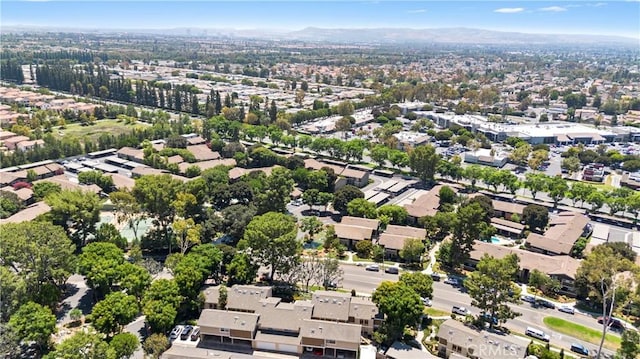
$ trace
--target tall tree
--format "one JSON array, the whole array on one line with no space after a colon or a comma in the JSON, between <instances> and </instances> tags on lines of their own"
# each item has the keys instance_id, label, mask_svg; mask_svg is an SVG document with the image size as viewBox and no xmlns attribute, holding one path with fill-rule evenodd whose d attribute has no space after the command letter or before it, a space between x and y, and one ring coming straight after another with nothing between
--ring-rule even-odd
<instances>
[{"instance_id":1,"label":"tall tree","mask_svg":"<svg viewBox=\"0 0 640 359\"><path fill-rule=\"evenodd\" d=\"M525 176L524 186L529 189L532 195L533 199L535 199L537 193L543 191L547 189L546 184L547 186L547 176L541 173L526 173Z\"/></svg>"},{"instance_id":2,"label":"tall tree","mask_svg":"<svg viewBox=\"0 0 640 359\"><path fill-rule=\"evenodd\" d=\"M400 257L409 265L415 264L421 262L422 253L424 252L425 248L424 244L422 239L414 238L407 238L404 242L403 248L399 252Z\"/></svg>"},{"instance_id":3,"label":"tall tree","mask_svg":"<svg viewBox=\"0 0 640 359\"><path fill-rule=\"evenodd\" d=\"M51 193L45 198L45 202L51 207L51 214L54 223L62 226L67 232L70 238L72 238L76 244L78 250L84 246L89 235L95 233L95 227L99 219L99 213L101 208L102 202L99 196L91 192L86 192L79 190L64 190L57 193Z\"/></svg>"},{"instance_id":4,"label":"tall tree","mask_svg":"<svg viewBox=\"0 0 640 359\"><path fill-rule=\"evenodd\" d=\"M517 303L519 300L519 293L514 293L515 288L511 285L519 270L518 257L514 254L508 255L501 259L497 259L486 254L476 266L476 270L470 274L464 284L472 300L472 305L480 309L484 318L490 317L489 324L492 328L495 319L499 323L504 323L508 320L520 315L509 307L506 303Z\"/></svg>"},{"instance_id":5,"label":"tall tree","mask_svg":"<svg viewBox=\"0 0 640 359\"><path fill-rule=\"evenodd\" d=\"M136 350L140 347L140 342L138 338L135 334L125 332L115 335L111 340L109 344L110 349L114 352L116 359L124 359L131 358Z\"/></svg>"},{"instance_id":6,"label":"tall tree","mask_svg":"<svg viewBox=\"0 0 640 359\"><path fill-rule=\"evenodd\" d=\"M35 342L42 351L47 348L51 336L56 330L56 317L49 308L43 306L33 302L28 302L21 306L10 318L8 324L10 329L24 342Z\"/></svg>"},{"instance_id":7,"label":"tall tree","mask_svg":"<svg viewBox=\"0 0 640 359\"><path fill-rule=\"evenodd\" d=\"M88 358L95 359L107 359L116 355L106 342L98 334L84 331L77 331L75 334L67 338L55 347L55 350L49 353L45 358L52 359L58 358L73 359L84 359Z\"/></svg>"},{"instance_id":8,"label":"tall tree","mask_svg":"<svg viewBox=\"0 0 640 359\"><path fill-rule=\"evenodd\" d=\"M539 205L531 204L526 206L523 210L523 218L524 222L528 225L531 230L539 229L540 231L544 231L549 221L549 212L547 208Z\"/></svg>"},{"instance_id":9,"label":"tall tree","mask_svg":"<svg viewBox=\"0 0 640 359\"><path fill-rule=\"evenodd\" d=\"M115 207L117 222L126 223L133 233L135 241L138 241L138 228L139 224L144 217L142 212L142 208L130 191L126 190L119 191L113 192L110 195L110 199Z\"/></svg>"},{"instance_id":10,"label":"tall tree","mask_svg":"<svg viewBox=\"0 0 640 359\"><path fill-rule=\"evenodd\" d=\"M409 153L409 166L423 182L433 181L437 165L439 161L440 157L436 152L434 147L429 145L422 146L418 146Z\"/></svg>"},{"instance_id":11,"label":"tall tree","mask_svg":"<svg viewBox=\"0 0 640 359\"><path fill-rule=\"evenodd\" d=\"M88 286L96 291L98 296L100 296L110 292L115 283L120 279L121 274L120 267L124 262L124 255L121 249L112 243L102 242L91 243L83 248L82 254L80 254L78 262L78 272L84 276Z\"/></svg>"},{"instance_id":12,"label":"tall tree","mask_svg":"<svg viewBox=\"0 0 640 359\"><path fill-rule=\"evenodd\" d=\"M383 325L375 335L377 340L386 344L392 343L397 339L401 337L406 326L414 327L418 321L423 312L423 305L419 296L413 289L402 282L392 282L386 281L381 283L372 295L372 300L378 307L381 313L385 315L385 320Z\"/></svg>"},{"instance_id":13,"label":"tall tree","mask_svg":"<svg viewBox=\"0 0 640 359\"><path fill-rule=\"evenodd\" d=\"M296 222L293 217L280 213L270 212L263 215L255 217L249 224L245 231L243 240L238 244L238 248L246 250L257 264L270 267L270 278L274 278L274 274L286 274L294 268L299 259L300 245L296 240L297 230Z\"/></svg>"},{"instance_id":14,"label":"tall tree","mask_svg":"<svg viewBox=\"0 0 640 359\"><path fill-rule=\"evenodd\" d=\"M415 291L420 297L425 298L433 298L433 287L432 289L433 282L432 278L428 275L421 272L408 272L401 274L399 280L404 283Z\"/></svg>"},{"instance_id":15,"label":"tall tree","mask_svg":"<svg viewBox=\"0 0 640 359\"><path fill-rule=\"evenodd\" d=\"M374 203L368 201L363 198L356 198L349 202L347 206L347 213L351 216L361 217L366 218L375 219L377 216L376 207Z\"/></svg>"},{"instance_id":16,"label":"tall tree","mask_svg":"<svg viewBox=\"0 0 640 359\"><path fill-rule=\"evenodd\" d=\"M197 244L201 243L201 237L202 227L200 224L196 224L192 218L183 219L185 218L177 218L172 224L172 228L175 239L177 245L180 250L180 253L185 254L188 249Z\"/></svg>"},{"instance_id":17,"label":"tall tree","mask_svg":"<svg viewBox=\"0 0 640 359\"><path fill-rule=\"evenodd\" d=\"M452 247L451 256L451 266L456 267L463 264L468 258L470 252L473 248L474 241L477 240L490 237L493 233L494 228L486 222L486 212L479 203L475 202L459 207L457 214L457 220L453 229Z\"/></svg>"},{"instance_id":18,"label":"tall tree","mask_svg":"<svg viewBox=\"0 0 640 359\"><path fill-rule=\"evenodd\" d=\"M93 308L89 317L94 327L100 332L109 336L115 333L119 333L123 326L131 322L138 313L139 309L137 300L134 296L128 295L122 292L114 292L109 294L102 300L97 303Z\"/></svg>"},{"instance_id":19,"label":"tall tree","mask_svg":"<svg viewBox=\"0 0 640 359\"><path fill-rule=\"evenodd\" d=\"M361 190L354 186L350 185L346 185L335 192L333 206L334 209L343 213L347 212L347 206L353 199L360 198L364 198L364 194Z\"/></svg>"}]
</instances>

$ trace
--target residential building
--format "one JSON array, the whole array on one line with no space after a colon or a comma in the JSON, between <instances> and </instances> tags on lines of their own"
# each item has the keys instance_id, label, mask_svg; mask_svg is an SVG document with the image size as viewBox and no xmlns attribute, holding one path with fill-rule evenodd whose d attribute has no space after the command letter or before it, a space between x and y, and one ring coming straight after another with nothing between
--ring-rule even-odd
<instances>
[{"instance_id":1,"label":"residential building","mask_svg":"<svg viewBox=\"0 0 640 359\"><path fill-rule=\"evenodd\" d=\"M490 332L477 330L467 326L463 323L453 319L448 319L440 325L437 335L439 356L446 358L455 357L466 357L474 359L501 359L524 358L526 353L526 349L529 344L529 340L524 338L507 335L500 335Z\"/></svg>"},{"instance_id":2,"label":"residential building","mask_svg":"<svg viewBox=\"0 0 640 359\"><path fill-rule=\"evenodd\" d=\"M586 236L591 232L592 228L589 224L590 218L582 214L571 212L562 212L550 218L549 227L542 235L535 233L530 233L526 240L526 246L530 251L537 252L552 256L557 255L569 255L576 241L582 236Z\"/></svg>"},{"instance_id":3,"label":"residential building","mask_svg":"<svg viewBox=\"0 0 640 359\"><path fill-rule=\"evenodd\" d=\"M343 244L349 248L354 248L357 242L364 240L373 240L376 236L377 238L380 221L376 219L369 219L347 216L341 218L341 222L334 225L334 228L337 236Z\"/></svg>"}]
</instances>

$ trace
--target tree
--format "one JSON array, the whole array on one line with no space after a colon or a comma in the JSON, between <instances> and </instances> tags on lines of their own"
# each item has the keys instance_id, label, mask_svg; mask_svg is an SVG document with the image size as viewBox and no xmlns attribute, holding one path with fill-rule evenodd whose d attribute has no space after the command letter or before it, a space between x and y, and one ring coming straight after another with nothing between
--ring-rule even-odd
<instances>
[{"instance_id":1,"label":"tree","mask_svg":"<svg viewBox=\"0 0 640 359\"><path fill-rule=\"evenodd\" d=\"M548 161L549 158L548 151L541 149L533 152L530 157L528 161L528 165L532 170L536 171L541 167L544 162Z\"/></svg>"},{"instance_id":2,"label":"tree","mask_svg":"<svg viewBox=\"0 0 640 359\"><path fill-rule=\"evenodd\" d=\"M96 170L89 171L78 173L78 179L79 183L88 185L93 184L98 186L105 192L111 192L114 186L112 176L104 175L103 172Z\"/></svg>"},{"instance_id":3,"label":"tree","mask_svg":"<svg viewBox=\"0 0 640 359\"><path fill-rule=\"evenodd\" d=\"M267 177L260 191L255 191L255 200L259 215L260 214L270 212L286 212L286 205L289 201L290 195L293 189L294 181L292 180L290 171L284 168L278 167L272 171L271 175Z\"/></svg>"},{"instance_id":4,"label":"tree","mask_svg":"<svg viewBox=\"0 0 640 359\"><path fill-rule=\"evenodd\" d=\"M404 225L408 216L407 210L402 206L386 204L377 209L378 217L385 216L389 219L391 224L400 225Z\"/></svg>"},{"instance_id":5,"label":"tree","mask_svg":"<svg viewBox=\"0 0 640 359\"><path fill-rule=\"evenodd\" d=\"M594 213L598 212L601 207L603 206L606 201L606 198L604 194L600 191L595 190L591 193L590 193L586 199L587 203L591 204L591 212Z\"/></svg>"},{"instance_id":6,"label":"tree","mask_svg":"<svg viewBox=\"0 0 640 359\"><path fill-rule=\"evenodd\" d=\"M337 107L337 113L341 116L350 116L354 114L355 110L355 108L353 102L349 100L347 100L339 103Z\"/></svg>"},{"instance_id":7,"label":"tree","mask_svg":"<svg viewBox=\"0 0 640 359\"><path fill-rule=\"evenodd\" d=\"M424 251L425 247L421 239L415 238L407 238L404 242L403 248L399 252L400 257L405 261L405 263L411 264L420 263L422 254Z\"/></svg>"},{"instance_id":8,"label":"tree","mask_svg":"<svg viewBox=\"0 0 640 359\"><path fill-rule=\"evenodd\" d=\"M248 251L255 262L260 265L270 266L270 278L274 278L275 273L285 274L294 268L298 261L300 246L296 239L297 231L295 218L280 213L270 212L263 215L255 217L248 225L243 238L238 245L239 249Z\"/></svg>"},{"instance_id":9,"label":"tree","mask_svg":"<svg viewBox=\"0 0 640 359\"><path fill-rule=\"evenodd\" d=\"M155 359L159 359L162 353L170 347L170 343L166 335L157 333L151 335L144 341L143 346L144 352L152 358Z\"/></svg>"},{"instance_id":10,"label":"tree","mask_svg":"<svg viewBox=\"0 0 640 359\"><path fill-rule=\"evenodd\" d=\"M369 240L361 240L356 243L356 245L355 245L358 257L363 258L368 258L370 257L373 246L372 242Z\"/></svg>"},{"instance_id":11,"label":"tree","mask_svg":"<svg viewBox=\"0 0 640 359\"><path fill-rule=\"evenodd\" d=\"M21 210L24 206L22 202L16 193L11 192L7 191L0 191L0 219L8 218L9 217Z\"/></svg>"},{"instance_id":12,"label":"tree","mask_svg":"<svg viewBox=\"0 0 640 359\"><path fill-rule=\"evenodd\" d=\"M54 223L63 227L69 236L76 244L78 250L84 246L89 235L95 232L95 226L99 220L99 214L102 204L102 200L95 194L91 192L84 192L80 190L63 190L60 192L55 192L51 193L45 198L45 202L51 207L51 215Z\"/></svg>"},{"instance_id":13,"label":"tree","mask_svg":"<svg viewBox=\"0 0 640 359\"><path fill-rule=\"evenodd\" d=\"M549 196L551 197L554 203L554 207L557 207L559 201L563 199L568 191L569 187L566 181L562 177L558 176L548 178L546 186L548 191Z\"/></svg>"},{"instance_id":14,"label":"tree","mask_svg":"<svg viewBox=\"0 0 640 359\"><path fill-rule=\"evenodd\" d=\"M73 254L75 247L62 228L47 222L29 221L15 224L7 224L0 226L0 261L4 266L0 268L0 276L3 289L0 293L3 304L0 309L3 318L7 317L11 308L17 308L18 304L30 300L52 307L58 300L59 289L63 286L75 269L75 258ZM6 295L9 301L4 301ZM20 296L14 298L14 294ZM6 271L1 269L6 267Z\"/></svg>"},{"instance_id":15,"label":"tree","mask_svg":"<svg viewBox=\"0 0 640 359\"><path fill-rule=\"evenodd\" d=\"M139 301L141 300L144 293L151 284L152 279L150 274L146 269L139 265L126 262L119 266L120 276L120 287L125 290L127 294L132 295Z\"/></svg>"},{"instance_id":16,"label":"tree","mask_svg":"<svg viewBox=\"0 0 640 359\"><path fill-rule=\"evenodd\" d=\"M529 278L528 285L543 292L543 293L547 295L551 295L555 296L560 288L560 284L558 280L552 278L548 275L536 269L535 269L530 272Z\"/></svg>"},{"instance_id":17,"label":"tree","mask_svg":"<svg viewBox=\"0 0 640 359\"><path fill-rule=\"evenodd\" d=\"M479 308L483 314L495 319L500 323L504 323L508 320L520 315L512 310L506 303L517 303L520 297L519 293L512 293L516 289L511 285L519 270L518 257L514 254L508 255L501 259L497 259L486 254L476 266L476 270L470 274L464 284L472 300L472 305ZM493 328L494 320L489 320L489 325Z\"/></svg>"},{"instance_id":18,"label":"tree","mask_svg":"<svg viewBox=\"0 0 640 359\"><path fill-rule=\"evenodd\" d=\"M129 191L123 190L122 191L118 191L110 193L110 199L115 208L116 214L116 220L119 222L126 222L130 230L133 232L134 238L137 242L138 237L137 232L139 223L143 218L141 205L137 201L135 197Z\"/></svg>"},{"instance_id":19,"label":"tree","mask_svg":"<svg viewBox=\"0 0 640 359\"><path fill-rule=\"evenodd\" d=\"M589 196L589 195L595 191L595 187L581 182L572 182L571 186L567 192L567 197L572 199L574 207L578 200L581 201L581 207Z\"/></svg>"},{"instance_id":20,"label":"tree","mask_svg":"<svg viewBox=\"0 0 640 359\"><path fill-rule=\"evenodd\" d=\"M419 146L409 152L409 166L423 182L431 181L433 180L437 165L439 161L440 157L436 152L434 147L429 145L425 145L423 146Z\"/></svg>"},{"instance_id":21,"label":"tree","mask_svg":"<svg viewBox=\"0 0 640 359\"><path fill-rule=\"evenodd\" d=\"M137 300L134 296L124 294L123 292L114 292L107 295L103 300L98 302L93 308L89 317L94 327L100 332L107 335L120 332L123 326L131 322L139 312Z\"/></svg>"},{"instance_id":22,"label":"tree","mask_svg":"<svg viewBox=\"0 0 640 359\"><path fill-rule=\"evenodd\" d=\"M127 240L121 236L120 232L113 224L109 223L102 223L96 232L94 242L106 242L113 243L121 249L125 250L128 244Z\"/></svg>"},{"instance_id":23,"label":"tree","mask_svg":"<svg viewBox=\"0 0 640 359\"><path fill-rule=\"evenodd\" d=\"M343 213L347 211L347 205L353 200L357 198L364 198L364 194L361 190L354 186L350 185L346 185L335 192L334 197L333 207L334 209Z\"/></svg>"},{"instance_id":24,"label":"tree","mask_svg":"<svg viewBox=\"0 0 640 359\"><path fill-rule=\"evenodd\" d=\"M463 173L463 177L471 181L471 185L472 189L475 189L475 187L477 180L481 179L483 175L483 168L477 165L472 165L465 168Z\"/></svg>"},{"instance_id":25,"label":"tree","mask_svg":"<svg viewBox=\"0 0 640 359\"><path fill-rule=\"evenodd\" d=\"M581 295L588 296L591 301L602 304L602 316L606 317L612 314L616 305L620 303L620 297L616 297L616 293L619 289L629 285L621 274L633 268L633 263L629 260L618 254L609 246L600 245L593 248L591 252L586 258L582 260L576 274L576 287ZM602 334L597 356L599 359L609 323L607 320L603 320Z\"/></svg>"},{"instance_id":26,"label":"tree","mask_svg":"<svg viewBox=\"0 0 640 359\"><path fill-rule=\"evenodd\" d=\"M372 301L377 305L379 310L385 317L384 323L379 330L377 337L387 344L391 343L402 336L405 327L416 325L423 312L423 305L419 295L410 287L402 282L392 282L386 281L381 283L372 295Z\"/></svg>"},{"instance_id":27,"label":"tree","mask_svg":"<svg viewBox=\"0 0 640 359\"><path fill-rule=\"evenodd\" d=\"M177 245L180 249L180 253L184 254L191 247L200 243L201 239L202 226L199 224L195 224L193 219L191 218L186 219L182 218L178 218L172 223L172 227L175 238Z\"/></svg>"},{"instance_id":28,"label":"tree","mask_svg":"<svg viewBox=\"0 0 640 359\"><path fill-rule=\"evenodd\" d=\"M22 305L10 318L8 324L10 329L17 335L20 340L27 342L33 341L42 350L47 348L50 337L56 330L56 318L50 309L34 302L29 302Z\"/></svg>"},{"instance_id":29,"label":"tree","mask_svg":"<svg viewBox=\"0 0 640 359\"><path fill-rule=\"evenodd\" d=\"M375 204L366 200L363 198L356 198L349 202L347 206L347 213L351 216L367 218L374 219L377 217L376 208Z\"/></svg>"},{"instance_id":30,"label":"tree","mask_svg":"<svg viewBox=\"0 0 640 359\"><path fill-rule=\"evenodd\" d=\"M124 261L124 254L118 247L111 243L101 242L94 242L84 247L78 261L78 272L84 276L88 286L96 291L99 296L110 292L112 287L120 279L120 266Z\"/></svg>"},{"instance_id":31,"label":"tree","mask_svg":"<svg viewBox=\"0 0 640 359\"><path fill-rule=\"evenodd\" d=\"M341 282L344 274L343 270L340 268L339 261L335 258L329 256L319 260L319 269L320 270L316 271L317 277L315 278L317 283L323 286L326 291L331 283L337 283Z\"/></svg>"},{"instance_id":32,"label":"tree","mask_svg":"<svg viewBox=\"0 0 640 359\"><path fill-rule=\"evenodd\" d=\"M177 309L182 301L179 288L175 281L176 280L161 279L154 281L144 295L143 300L143 313L146 317L147 322L150 326L152 331L157 332L165 332L173 326L177 313Z\"/></svg>"},{"instance_id":33,"label":"tree","mask_svg":"<svg viewBox=\"0 0 640 359\"><path fill-rule=\"evenodd\" d=\"M115 357L115 352L109 346L98 334L84 331L79 331L70 337L69 337L56 346L55 351L48 354L45 358L50 359L64 358L67 359L85 359L89 358L94 359L107 359Z\"/></svg>"},{"instance_id":34,"label":"tree","mask_svg":"<svg viewBox=\"0 0 640 359\"><path fill-rule=\"evenodd\" d=\"M580 161L578 157L571 156L564 159L563 160L561 164L561 168L567 171L570 176L574 173L580 171L580 170L582 166Z\"/></svg>"},{"instance_id":35,"label":"tree","mask_svg":"<svg viewBox=\"0 0 640 359\"><path fill-rule=\"evenodd\" d=\"M523 142L518 145L514 146L517 147L511 152L509 156L509 160L513 163L519 166L523 166L527 163L527 159L528 159L531 152L531 147L527 142Z\"/></svg>"},{"instance_id":36,"label":"tree","mask_svg":"<svg viewBox=\"0 0 640 359\"><path fill-rule=\"evenodd\" d=\"M533 204L528 204L523 210L523 219L530 229L534 230L538 229L542 231L546 228L549 220L549 213L547 208L539 205Z\"/></svg>"},{"instance_id":37,"label":"tree","mask_svg":"<svg viewBox=\"0 0 640 359\"><path fill-rule=\"evenodd\" d=\"M451 256L451 263L446 263L454 267L461 265L468 259L469 254L473 247L474 241L483 238L487 238L491 236L493 227L487 223L487 216L486 212L479 203L475 202L460 207L457 212L457 220L453 228L453 232Z\"/></svg>"},{"instance_id":38,"label":"tree","mask_svg":"<svg viewBox=\"0 0 640 359\"><path fill-rule=\"evenodd\" d=\"M433 298L433 287L432 289L433 282L432 278L428 275L421 272L408 272L401 274L399 280L415 291L421 298Z\"/></svg>"},{"instance_id":39,"label":"tree","mask_svg":"<svg viewBox=\"0 0 640 359\"><path fill-rule=\"evenodd\" d=\"M384 145L375 145L370 151L370 156L373 161L379 165L379 167L383 167L385 165L387 158L388 160L389 151L390 151L388 147Z\"/></svg>"},{"instance_id":40,"label":"tree","mask_svg":"<svg viewBox=\"0 0 640 359\"><path fill-rule=\"evenodd\" d=\"M450 187L445 185L440 188L439 193L439 203L441 207L444 204L454 204L456 200L456 194L454 190Z\"/></svg>"},{"instance_id":41,"label":"tree","mask_svg":"<svg viewBox=\"0 0 640 359\"><path fill-rule=\"evenodd\" d=\"M323 224L317 217L313 216L304 218L300 221L300 226L301 230L308 233L311 240L313 240L315 235L321 231L323 227Z\"/></svg>"},{"instance_id":42,"label":"tree","mask_svg":"<svg viewBox=\"0 0 640 359\"><path fill-rule=\"evenodd\" d=\"M245 253L237 252L233 257L230 263L227 267L228 281L228 285L241 284L249 284L253 283L255 279L258 272L259 267L251 262L251 258Z\"/></svg>"},{"instance_id":43,"label":"tree","mask_svg":"<svg viewBox=\"0 0 640 359\"><path fill-rule=\"evenodd\" d=\"M308 205L310 210L312 210L314 205L318 204L319 202L319 194L320 192L316 189L308 189L303 193L302 198L302 202L307 205Z\"/></svg>"},{"instance_id":44,"label":"tree","mask_svg":"<svg viewBox=\"0 0 640 359\"><path fill-rule=\"evenodd\" d=\"M33 192L34 192L34 196L37 200L41 200L45 198L48 194L52 193L61 192L61 187L59 184L47 181L43 181L34 184L32 188Z\"/></svg>"},{"instance_id":45,"label":"tree","mask_svg":"<svg viewBox=\"0 0 640 359\"><path fill-rule=\"evenodd\" d=\"M109 346L115 354L115 358L120 359L130 358L134 353L140 345L140 343L136 335L129 333L121 333L114 336L109 344Z\"/></svg>"},{"instance_id":46,"label":"tree","mask_svg":"<svg viewBox=\"0 0 640 359\"><path fill-rule=\"evenodd\" d=\"M544 174L538 173L526 173L525 176L524 186L529 189L532 195L533 199L535 199L538 192L546 190L547 182L547 178Z\"/></svg>"},{"instance_id":47,"label":"tree","mask_svg":"<svg viewBox=\"0 0 640 359\"><path fill-rule=\"evenodd\" d=\"M346 116L341 118L335 122L335 130L341 132L345 132L344 137L346 140L347 132L351 130L352 126L352 125L351 121L349 117Z\"/></svg>"},{"instance_id":48,"label":"tree","mask_svg":"<svg viewBox=\"0 0 640 359\"><path fill-rule=\"evenodd\" d=\"M640 354L640 335L637 331L633 330L625 330L622 334L621 340L621 344L620 348L616 351L616 358L625 359L633 359L637 358Z\"/></svg>"}]
</instances>

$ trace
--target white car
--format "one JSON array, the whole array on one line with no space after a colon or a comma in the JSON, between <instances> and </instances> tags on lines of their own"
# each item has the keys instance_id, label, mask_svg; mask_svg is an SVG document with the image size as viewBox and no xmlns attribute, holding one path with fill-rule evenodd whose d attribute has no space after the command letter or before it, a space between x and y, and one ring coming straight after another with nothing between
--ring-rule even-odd
<instances>
[{"instance_id":1,"label":"white car","mask_svg":"<svg viewBox=\"0 0 640 359\"><path fill-rule=\"evenodd\" d=\"M470 314L469 310L464 307L460 306L453 306L452 311L452 313L466 316L466 315Z\"/></svg>"},{"instance_id":2,"label":"white car","mask_svg":"<svg viewBox=\"0 0 640 359\"><path fill-rule=\"evenodd\" d=\"M179 326L174 327L169 336L170 341L174 341L175 340L179 337L182 332L184 327L181 325L177 325Z\"/></svg>"},{"instance_id":3,"label":"white car","mask_svg":"<svg viewBox=\"0 0 640 359\"><path fill-rule=\"evenodd\" d=\"M424 305L429 307L432 306L432 301L428 298L421 298L422 301Z\"/></svg>"},{"instance_id":4,"label":"white car","mask_svg":"<svg viewBox=\"0 0 640 359\"><path fill-rule=\"evenodd\" d=\"M573 307L567 306L561 306L557 309L561 312L562 312L573 315L574 313L575 315L575 309Z\"/></svg>"}]
</instances>

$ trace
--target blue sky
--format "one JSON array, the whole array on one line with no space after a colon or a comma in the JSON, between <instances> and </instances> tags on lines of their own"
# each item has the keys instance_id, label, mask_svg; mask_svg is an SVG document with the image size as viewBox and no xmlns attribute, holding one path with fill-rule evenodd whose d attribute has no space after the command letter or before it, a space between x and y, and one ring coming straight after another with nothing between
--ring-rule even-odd
<instances>
[{"instance_id":1,"label":"blue sky","mask_svg":"<svg viewBox=\"0 0 640 359\"><path fill-rule=\"evenodd\" d=\"M403 1L383 0L361 1L265 1L94 1L90 0L80 1L43 0L33 1L1 0L0 5L0 19L3 25L33 25L74 27L98 29L131 29L152 28L156 29L180 27L253 29L257 28L300 29L309 26L334 28L383 27L435 28L444 27L463 27L518 32L617 35L640 38L640 0L598 1L581 0L573 1L560 0L556 1Z\"/></svg>"}]
</instances>

